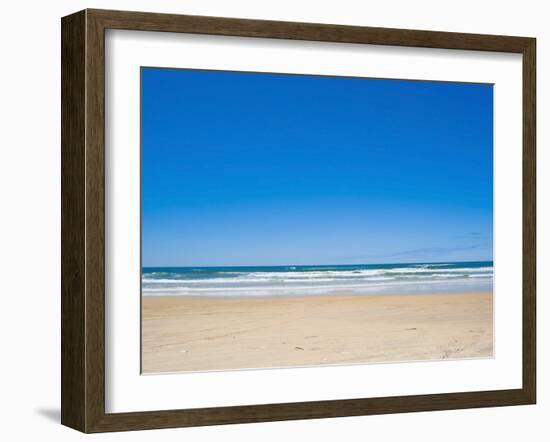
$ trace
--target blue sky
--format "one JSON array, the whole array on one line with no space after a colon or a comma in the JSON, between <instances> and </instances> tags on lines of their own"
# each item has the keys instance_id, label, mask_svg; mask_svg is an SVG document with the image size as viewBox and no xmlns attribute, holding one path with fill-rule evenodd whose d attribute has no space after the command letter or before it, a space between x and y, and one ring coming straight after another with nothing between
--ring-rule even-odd
<instances>
[{"instance_id":1,"label":"blue sky","mask_svg":"<svg viewBox=\"0 0 550 442\"><path fill-rule=\"evenodd\" d=\"M144 266L207 266L382 263L492 260L493 190L493 85L295 75L142 68L142 262Z\"/></svg>"}]
</instances>

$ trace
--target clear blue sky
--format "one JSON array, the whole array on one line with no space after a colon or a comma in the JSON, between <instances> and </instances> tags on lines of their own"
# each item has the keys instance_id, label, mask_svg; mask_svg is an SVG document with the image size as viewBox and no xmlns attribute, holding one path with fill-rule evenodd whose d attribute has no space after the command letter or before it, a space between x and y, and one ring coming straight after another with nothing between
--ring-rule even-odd
<instances>
[{"instance_id":1,"label":"clear blue sky","mask_svg":"<svg viewBox=\"0 0 550 442\"><path fill-rule=\"evenodd\" d=\"M205 266L379 263L492 260L493 190L493 85L271 74L142 68L142 262L144 266Z\"/></svg>"}]
</instances>

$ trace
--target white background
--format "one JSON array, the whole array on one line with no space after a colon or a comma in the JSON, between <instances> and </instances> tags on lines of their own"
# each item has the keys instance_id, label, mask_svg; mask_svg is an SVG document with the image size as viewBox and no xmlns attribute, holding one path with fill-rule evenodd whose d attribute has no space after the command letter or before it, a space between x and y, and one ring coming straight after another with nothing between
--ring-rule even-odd
<instances>
[{"instance_id":1,"label":"white background","mask_svg":"<svg viewBox=\"0 0 550 442\"><path fill-rule=\"evenodd\" d=\"M497 440L546 440L549 432L546 417L550 412L550 387L544 375L550 369L550 347L546 342L550 326L543 318L549 304L544 295L550 290L550 276L543 271L550 266L550 236L543 226L550 224L550 200L545 191L549 185L550 154L542 148L548 144L550 131L543 123L550 118L548 104L550 89L543 79L550 76L550 32L545 2L462 1L458 2L422 1L353 2L273 1L268 2L191 0L187 1L70 1L31 2L23 0L4 5L1 41L3 54L0 84L1 131L0 136L0 193L2 204L0 223L0 263L3 299L0 327L2 358L0 383L2 420L0 434L7 440L41 439L76 440L86 437L59 425L59 404L60 216L60 40L59 17L85 7L90 7L333 23L471 32L526 35L538 37L538 144L539 204L538 208L539 300L539 404L535 406L394 415L157 431L91 436L100 440L221 440L279 440L289 438L371 440L463 441L489 438Z\"/></svg>"},{"instance_id":2,"label":"white background","mask_svg":"<svg viewBox=\"0 0 550 442\"><path fill-rule=\"evenodd\" d=\"M106 412L121 412L306 401L521 388L522 248L521 148L522 134L522 74L521 55L370 46L212 36L200 36L120 31L108 31L106 45L106 335ZM494 124L495 156L494 202L495 214L494 239L495 283L494 290L495 358L384 364L369 364L291 369L240 370L151 376L139 376L140 346L140 201L139 182L140 66L154 66L358 76L483 82L494 83Z\"/></svg>"}]
</instances>

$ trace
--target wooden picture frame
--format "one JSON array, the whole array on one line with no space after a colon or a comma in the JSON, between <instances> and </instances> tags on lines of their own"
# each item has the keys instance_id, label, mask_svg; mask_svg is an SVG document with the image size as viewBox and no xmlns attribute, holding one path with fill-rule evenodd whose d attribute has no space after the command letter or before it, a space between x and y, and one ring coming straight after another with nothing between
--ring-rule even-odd
<instances>
[{"instance_id":1,"label":"wooden picture frame","mask_svg":"<svg viewBox=\"0 0 550 442\"><path fill-rule=\"evenodd\" d=\"M98 432L334 417L529 404L535 404L536 392L536 131L535 63L536 43L534 38L302 23L99 10L85 10L62 18L62 341L62 424L84 432ZM316 41L517 53L523 56L523 359L523 385L520 389L321 401L107 414L105 408L105 78L105 29L116 29Z\"/></svg>"}]
</instances>

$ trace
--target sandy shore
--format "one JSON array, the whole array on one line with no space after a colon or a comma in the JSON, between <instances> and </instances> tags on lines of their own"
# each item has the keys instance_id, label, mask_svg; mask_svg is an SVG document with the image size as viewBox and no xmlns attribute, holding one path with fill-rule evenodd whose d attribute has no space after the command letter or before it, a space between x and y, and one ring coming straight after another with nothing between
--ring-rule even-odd
<instances>
[{"instance_id":1,"label":"sandy shore","mask_svg":"<svg viewBox=\"0 0 550 442\"><path fill-rule=\"evenodd\" d=\"M397 361L458 358L490 357L493 353L493 295L489 292L453 294L350 296L323 296L245 299L173 297L143 297L142 324L142 365L144 373L198 370L211 370L355 363L381 361Z\"/></svg>"}]
</instances>

